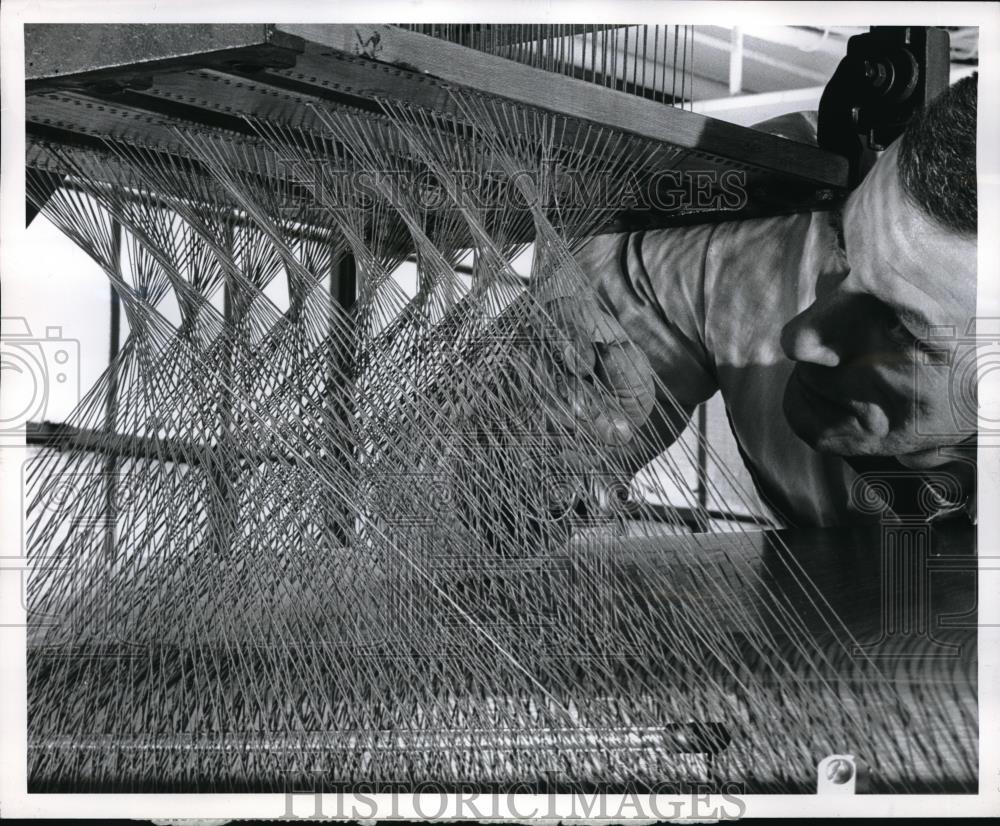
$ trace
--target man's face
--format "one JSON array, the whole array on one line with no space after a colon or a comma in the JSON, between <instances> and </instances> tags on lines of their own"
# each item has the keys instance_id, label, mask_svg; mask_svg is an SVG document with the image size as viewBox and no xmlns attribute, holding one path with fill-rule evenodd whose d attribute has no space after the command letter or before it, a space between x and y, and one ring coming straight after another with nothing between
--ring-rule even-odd
<instances>
[{"instance_id":1,"label":"man's face","mask_svg":"<svg viewBox=\"0 0 1000 826\"><path fill-rule=\"evenodd\" d=\"M961 442L975 430L955 415L953 369L943 362L955 356L956 341L941 337L948 331L961 338L976 310L976 239L942 228L905 196L896 169L898 142L886 151L845 205L843 217L845 263L843 278L785 326L782 332L782 349L796 364L785 390L785 415L796 434L816 450L848 456L895 456L914 467L940 463L936 448Z\"/></svg>"}]
</instances>

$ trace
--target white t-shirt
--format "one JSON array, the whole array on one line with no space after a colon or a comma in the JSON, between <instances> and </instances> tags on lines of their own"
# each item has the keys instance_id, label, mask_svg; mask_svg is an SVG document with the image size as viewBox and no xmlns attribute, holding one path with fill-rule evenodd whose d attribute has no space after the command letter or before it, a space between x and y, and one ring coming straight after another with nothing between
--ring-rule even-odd
<instances>
[{"instance_id":1,"label":"white t-shirt","mask_svg":"<svg viewBox=\"0 0 1000 826\"><path fill-rule=\"evenodd\" d=\"M792 432L781 409L785 385L794 365L780 348L780 332L785 323L811 304L824 277L839 276L845 264L831 213L817 212L708 225L596 236L576 256L607 306L646 353L653 368L680 404L690 409L721 391L735 436L762 499L786 525L829 525L856 520L860 515L850 504L850 487L857 475L841 458L815 452Z\"/></svg>"}]
</instances>

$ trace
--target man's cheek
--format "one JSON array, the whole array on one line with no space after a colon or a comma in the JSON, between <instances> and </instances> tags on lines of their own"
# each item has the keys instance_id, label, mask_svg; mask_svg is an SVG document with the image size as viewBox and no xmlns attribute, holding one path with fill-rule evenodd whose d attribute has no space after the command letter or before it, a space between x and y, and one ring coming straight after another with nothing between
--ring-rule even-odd
<instances>
[{"instance_id":1,"label":"man's cheek","mask_svg":"<svg viewBox=\"0 0 1000 826\"><path fill-rule=\"evenodd\" d=\"M909 414L912 418L912 429L915 435L922 439L936 439L941 443L963 438L976 429L974 423L962 422L961 403L968 400L954 382L951 370L945 366L923 366L916 371Z\"/></svg>"}]
</instances>

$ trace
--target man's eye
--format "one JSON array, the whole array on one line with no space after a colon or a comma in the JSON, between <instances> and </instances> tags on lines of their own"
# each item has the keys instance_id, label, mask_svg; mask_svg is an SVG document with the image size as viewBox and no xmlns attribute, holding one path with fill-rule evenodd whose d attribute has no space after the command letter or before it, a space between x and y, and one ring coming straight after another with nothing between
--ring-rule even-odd
<instances>
[{"instance_id":1,"label":"man's eye","mask_svg":"<svg viewBox=\"0 0 1000 826\"><path fill-rule=\"evenodd\" d=\"M913 337L909 330L894 312L887 316L886 329L889 336L895 340L905 342L911 341Z\"/></svg>"}]
</instances>

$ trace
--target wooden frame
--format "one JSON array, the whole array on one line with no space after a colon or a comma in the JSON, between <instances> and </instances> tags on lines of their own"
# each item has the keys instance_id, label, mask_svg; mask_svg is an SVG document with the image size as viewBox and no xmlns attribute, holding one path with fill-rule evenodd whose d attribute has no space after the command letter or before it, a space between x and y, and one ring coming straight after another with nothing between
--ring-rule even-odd
<instances>
[{"instance_id":1,"label":"wooden frame","mask_svg":"<svg viewBox=\"0 0 1000 826\"><path fill-rule=\"evenodd\" d=\"M50 25L26 27L28 157L39 157L39 144L123 142L173 154L185 154L176 130L205 130L222 133L235 140L260 143L244 118L260 117L305 130L322 131L309 104L379 112L379 96L416 106L444 117L455 115L449 89L458 88L509 101L568 119L567 141L579 130L595 124L660 147L659 160L644 170L649 175L665 171L717 175L728 170L742 173L747 197L738 208L692 208L690 204L639 211L623 209L609 219L608 231L752 217L822 207L846 192L847 162L830 152L583 81L528 66L392 25L311 25L205 26L193 25ZM67 56L65 43L78 45Z\"/></svg>"}]
</instances>

